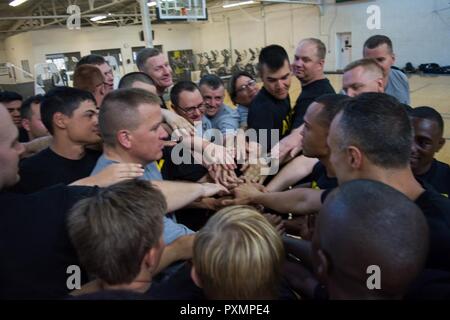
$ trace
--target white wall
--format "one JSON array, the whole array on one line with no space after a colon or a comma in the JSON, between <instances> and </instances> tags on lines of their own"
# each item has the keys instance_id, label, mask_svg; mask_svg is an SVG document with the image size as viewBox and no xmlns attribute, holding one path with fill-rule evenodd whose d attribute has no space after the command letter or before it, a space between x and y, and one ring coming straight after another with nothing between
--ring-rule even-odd
<instances>
[{"instance_id":1,"label":"white wall","mask_svg":"<svg viewBox=\"0 0 450 320\"><path fill-rule=\"evenodd\" d=\"M119 28L115 27L89 28L83 28L80 30L56 29L30 32L33 42L33 52L35 61L45 62L45 54L71 52L79 51L82 56L90 54L91 50L109 49L120 48L124 63L125 72L129 72L134 70L134 66L132 61L132 47L140 46L144 46L144 42L140 41L139 32L143 29L139 26L128 26ZM155 34L154 45L162 44L164 51L179 49L192 49L191 36L192 30L187 30L185 25L154 25ZM132 63L127 64L128 58Z\"/></svg>"},{"instance_id":2,"label":"white wall","mask_svg":"<svg viewBox=\"0 0 450 320\"><path fill-rule=\"evenodd\" d=\"M256 46L263 46L274 43L283 45L292 57L297 41L306 37L318 37L327 45L328 53L325 69L331 71L336 70L336 34L343 32L352 32L352 60L361 58L363 42L369 37L376 34L387 34L393 41L395 51L397 55L397 65L403 67L409 61L416 65L427 62L436 62L442 65L450 65L450 11L434 12L436 10L448 7L448 0L383 0L363 1L341 4L328 3L335 1L327 0L322 16L318 7L295 4L280 4L267 6L263 9L254 7L244 7L233 10L217 11L211 15L213 19L217 16L221 16L223 20L230 19L233 49L241 49ZM381 30L369 30L366 25L369 15L366 11L369 5L378 5L381 10ZM211 39L217 31L213 26L203 26L202 31L202 39ZM215 48L222 42L222 46L227 45L225 39L218 38L216 42L210 40L209 45ZM200 50L209 50L203 42Z\"/></svg>"},{"instance_id":3,"label":"white wall","mask_svg":"<svg viewBox=\"0 0 450 320\"><path fill-rule=\"evenodd\" d=\"M0 41L0 63L5 63L7 61L6 56L5 45L3 41Z\"/></svg>"},{"instance_id":4,"label":"white wall","mask_svg":"<svg viewBox=\"0 0 450 320\"><path fill-rule=\"evenodd\" d=\"M317 37L323 40L329 49L325 69L330 72L336 70L336 33L345 32L352 32L352 59L360 58L364 41L373 34L386 34L392 38L397 56L397 65L403 67L409 60L415 65L427 62L436 62L442 65L450 65L450 10L442 11L439 16L434 10L448 7L448 0L373 0L339 4L327 4L322 16L317 6L293 4L279 4L266 6L246 7L231 10L211 9L208 22L152 25L155 31L154 45L163 44L164 51L190 49L199 52L226 49L238 50L259 47L274 43L284 46L292 57L296 45L299 40L306 37ZM82 55L89 54L90 50L120 48L125 62L129 58L132 62L131 47L144 45L139 39L140 26L120 27L84 28L80 31L63 29L42 30L17 35L6 39L4 44L6 56L9 61L20 66L20 60L29 59L31 67L36 62L45 62L45 54L80 51ZM381 7L381 30L370 30L365 26L369 16L366 12L367 7L374 4ZM125 64L125 72L134 70L133 64ZM0 45L0 60L2 55Z\"/></svg>"},{"instance_id":5,"label":"white wall","mask_svg":"<svg viewBox=\"0 0 450 320\"><path fill-rule=\"evenodd\" d=\"M11 63L20 68L21 68L21 60L28 60L31 71L33 72L35 62L33 54L32 37L30 33L22 33L17 35L9 37L5 40L6 57L7 61ZM28 82L30 81L29 77L27 80L22 72L17 70L15 71L18 82Z\"/></svg>"}]
</instances>

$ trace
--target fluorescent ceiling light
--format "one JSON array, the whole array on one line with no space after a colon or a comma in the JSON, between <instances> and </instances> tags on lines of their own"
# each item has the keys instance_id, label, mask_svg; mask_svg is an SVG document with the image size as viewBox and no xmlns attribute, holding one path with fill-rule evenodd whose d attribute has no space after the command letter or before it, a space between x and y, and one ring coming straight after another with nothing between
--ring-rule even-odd
<instances>
[{"instance_id":1,"label":"fluorescent ceiling light","mask_svg":"<svg viewBox=\"0 0 450 320\"><path fill-rule=\"evenodd\" d=\"M102 15L100 16L96 16L90 19L90 20L96 22L94 21L98 21L106 18L108 16Z\"/></svg>"},{"instance_id":2,"label":"fluorescent ceiling light","mask_svg":"<svg viewBox=\"0 0 450 320\"><path fill-rule=\"evenodd\" d=\"M11 2L10 1L9 5L15 7L20 5L29 0L15 0Z\"/></svg>"},{"instance_id":3,"label":"fluorescent ceiling light","mask_svg":"<svg viewBox=\"0 0 450 320\"><path fill-rule=\"evenodd\" d=\"M246 1L240 2L230 3L223 5L223 8L227 8L243 5L252 4L256 2L252 0L248 1Z\"/></svg>"},{"instance_id":4,"label":"fluorescent ceiling light","mask_svg":"<svg viewBox=\"0 0 450 320\"><path fill-rule=\"evenodd\" d=\"M152 7L157 5L156 1L151 1L147 3L148 7Z\"/></svg>"}]
</instances>

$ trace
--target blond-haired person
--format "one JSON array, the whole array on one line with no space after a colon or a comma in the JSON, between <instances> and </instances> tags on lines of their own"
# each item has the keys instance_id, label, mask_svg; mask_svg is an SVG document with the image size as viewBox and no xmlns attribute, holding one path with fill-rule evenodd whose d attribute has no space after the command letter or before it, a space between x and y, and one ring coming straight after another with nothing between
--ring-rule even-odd
<instances>
[{"instance_id":1,"label":"blond-haired person","mask_svg":"<svg viewBox=\"0 0 450 320\"><path fill-rule=\"evenodd\" d=\"M216 213L196 235L194 242L193 265L191 276L196 285L202 288L206 297L210 299L277 299L279 294L282 266L284 259L284 250L281 238L273 226L257 211L253 208L248 206L232 206L223 209Z\"/></svg>"}]
</instances>

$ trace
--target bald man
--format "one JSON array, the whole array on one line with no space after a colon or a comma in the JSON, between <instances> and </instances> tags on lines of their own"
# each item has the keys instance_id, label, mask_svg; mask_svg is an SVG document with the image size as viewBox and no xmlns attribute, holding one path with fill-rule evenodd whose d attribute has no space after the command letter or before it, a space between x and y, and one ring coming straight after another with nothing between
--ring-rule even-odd
<instances>
[{"instance_id":1,"label":"bald man","mask_svg":"<svg viewBox=\"0 0 450 320\"><path fill-rule=\"evenodd\" d=\"M326 285L330 299L399 299L403 297L409 286L422 270L428 252L428 229L426 220L421 210L402 193L380 182L369 180L354 180L342 185L328 196L317 218L316 228L312 242L312 250L314 270L321 282ZM376 281L368 280L371 275L376 276L376 271L369 271L370 266L380 270L378 289Z\"/></svg>"}]
</instances>

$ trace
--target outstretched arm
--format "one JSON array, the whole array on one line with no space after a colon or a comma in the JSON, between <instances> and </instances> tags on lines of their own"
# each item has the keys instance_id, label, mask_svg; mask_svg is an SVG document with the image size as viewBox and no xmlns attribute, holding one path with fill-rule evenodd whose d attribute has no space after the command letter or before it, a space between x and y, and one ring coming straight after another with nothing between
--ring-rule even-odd
<instances>
[{"instance_id":1,"label":"outstretched arm","mask_svg":"<svg viewBox=\"0 0 450 320\"><path fill-rule=\"evenodd\" d=\"M278 191L282 191L286 189L290 186L309 175L312 171L315 165L319 160L315 158L311 158L303 156L299 156L295 158L285 166L283 168L266 187L267 191L272 192Z\"/></svg>"},{"instance_id":2,"label":"outstretched arm","mask_svg":"<svg viewBox=\"0 0 450 320\"><path fill-rule=\"evenodd\" d=\"M246 183L239 186L233 190L235 197L233 200L224 200L224 204L228 205L237 204L260 204L264 206L275 210L281 213L304 214L312 214L318 212L322 206L321 197L323 190L319 190L306 188L299 188L281 192L264 192L263 189L255 184Z\"/></svg>"},{"instance_id":3,"label":"outstretched arm","mask_svg":"<svg viewBox=\"0 0 450 320\"><path fill-rule=\"evenodd\" d=\"M152 184L158 187L164 195L166 199L168 207L168 212L174 211L184 207L188 205L198 199L204 197L210 197L220 192L228 193L227 189L219 184L207 183L190 183L167 181L152 181Z\"/></svg>"}]
</instances>

